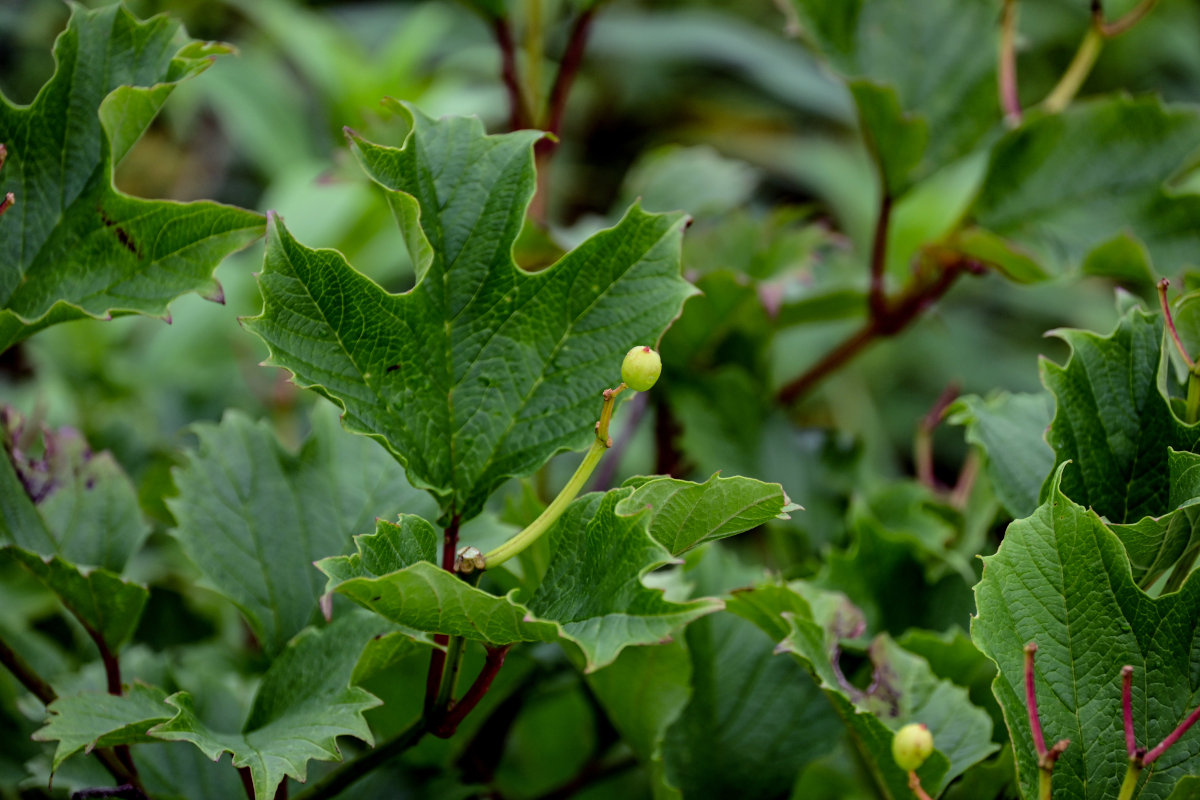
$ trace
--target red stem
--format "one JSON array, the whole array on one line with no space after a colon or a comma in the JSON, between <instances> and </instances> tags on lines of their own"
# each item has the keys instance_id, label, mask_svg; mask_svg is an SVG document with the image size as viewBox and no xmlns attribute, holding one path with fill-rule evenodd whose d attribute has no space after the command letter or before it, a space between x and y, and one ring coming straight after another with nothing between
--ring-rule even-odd
<instances>
[{"instance_id":1,"label":"red stem","mask_svg":"<svg viewBox=\"0 0 1200 800\"><path fill-rule=\"evenodd\" d=\"M889 231L892 206L892 199L885 185L881 185L881 195L877 221L873 238L870 265L869 306L872 318L879 319L885 318L889 312L884 282L885 276L888 232Z\"/></svg>"},{"instance_id":2,"label":"red stem","mask_svg":"<svg viewBox=\"0 0 1200 800\"><path fill-rule=\"evenodd\" d=\"M478 704L486 694L504 662L511 645L504 645L495 647L488 647L484 664L478 676L460 700L452 705L443 718L434 722L430 732L441 738L448 738L453 735L463 720Z\"/></svg>"},{"instance_id":3,"label":"red stem","mask_svg":"<svg viewBox=\"0 0 1200 800\"><path fill-rule=\"evenodd\" d=\"M434 641L436 646L432 651L427 676L425 702L425 711L427 718L433 714L433 707L440 690L446 661L446 650L450 637L444 634L435 634ZM460 514L453 514L444 532L443 548L440 566L445 570L454 574L454 569L461 518Z\"/></svg>"},{"instance_id":4,"label":"red stem","mask_svg":"<svg viewBox=\"0 0 1200 800\"><path fill-rule=\"evenodd\" d=\"M1136 756L1137 748L1133 724L1131 695L1133 668L1130 664L1122 667L1122 699L1123 721L1128 755L1131 759Z\"/></svg>"},{"instance_id":5,"label":"red stem","mask_svg":"<svg viewBox=\"0 0 1200 800\"><path fill-rule=\"evenodd\" d=\"M975 262L963 259L943 265L938 276L925 286L914 282L883 317L873 317L862 327L829 352L803 374L782 387L778 393L779 402L787 406L810 391L825 378L842 367L878 338L890 337L900 332L946 292L964 272L977 272L981 267Z\"/></svg>"},{"instance_id":6,"label":"red stem","mask_svg":"<svg viewBox=\"0 0 1200 800\"><path fill-rule=\"evenodd\" d=\"M1187 716L1187 718L1158 745L1147 752L1143 760L1143 765L1148 767L1169 748L1177 742L1200 718L1200 705Z\"/></svg>"},{"instance_id":7,"label":"red stem","mask_svg":"<svg viewBox=\"0 0 1200 800\"><path fill-rule=\"evenodd\" d=\"M506 18L497 18L492 21L492 32L501 54L501 76L509 101L510 112L509 125L510 130L518 130L532 126L532 119L522 89L517 70L516 47Z\"/></svg>"},{"instance_id":8,"label":"red stem","mask_svg":"<svg viewBox=\"0 0 1200 800\"><path fill-rule=\"evenodd\" d=\"M999 92L1002 107L1007 122L1014 126L1020 123L1022 116L1018 92L1016 48L1017 24L1017 0L1005 0L1003 12L999 68L998 72Z\"/></svg>"},{"instance_id":9,"label":"red stem","mask_svg":"<svg viewBox=\"0 0 1200 800\"><path fill-rule=\"evenodd\" d=\"M1170 284L1168 278L1161 278L1157 285L1160 304L1163 311L1165 323L1177 350L1191 371L1195 366L1195 362L1186 350L1178 333L1167 299L1167 290Z\"/></svg>"},{"instance_id":10,"label":"red stem","mask_svg":"<svg viewBox=\"0 0 1200 800\"><path fill-rule=\"evenodd\" d=\"M1038 649L1036 643L1030 642L1024 648L1025 657L1024 664L1025 687L1027 710L1035 748L1040 761L1048 754L1038 712L1034 676L1034 655Z\"/></svg>"},{"instance_id":11,"label":"red stem","mask_svg":"<svg viewBox=\"0 0 1200 800\"><path fill-rule=\"evenodd\" d=\"M1126 32L1140 22L1157 4L1157 0L1143 0L1140 4L1119 19L1111 23L1102 24L1101 31L1106 38L1111 38Z\"/></svg>"}]
</instances>

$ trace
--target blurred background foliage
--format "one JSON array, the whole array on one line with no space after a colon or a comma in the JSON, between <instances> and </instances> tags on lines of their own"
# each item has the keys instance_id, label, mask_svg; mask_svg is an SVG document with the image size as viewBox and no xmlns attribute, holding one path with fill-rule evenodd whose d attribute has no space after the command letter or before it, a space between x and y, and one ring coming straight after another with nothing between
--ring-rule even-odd
<instances>
[{"instance_id":1,"label":"blurred background foliage","mask_svg":"<svg viewBox=\"0 0 1200 800\"><path fill-rule=\"evenodd\" d=\"M1006 735L987 687L988 669L965 637L980 554L994 550L1006 519L984 479L950 490L969 455L961 430L923 421L948 385L964 393L1039 390L1037 355L1064 361L1065 346L1042 335L1058 326L1107 330L1116 316L1113 280L1072 276L1021 287L994 273L963 281L906 331L876 344L795 404L779 404L776 392L865 319L868 251L880 190L847 91L789 30L788 17L770 0L613 0L600 4L543 187L545 226L529 225L517 258L533 269L615 219L637 198L650 210L684 209L695 218L683 253L686 273L702 290L663 340L664 380L619 415L618 448L597 478L598 488L637 473L666 472L701 480L718 470L779 482L806 511L689 561L686 580L736 588L771 570L845 592L866 614L870 632L890 632L997 716L996 740ZM118 187L141 197L217 200L280 213L305 244L340 249L356 267L395 292L409 288L414 276L386 203L348 158L342 126L397 144L406 131L379 102L385 95L412 102L428 114L477 114L492 131L505 131L510 116L498 50L484 17L465 4L439 0L304 3L297 0L129 0L137 16L170 12L196 37L228 41L239 51L176 90L159 119L117 169ZM140 560L155 596L136 639L151 650L204 641L232 643L245 662L220 675L254 674L254 654L234 613L192 583L193 571L164 531L173 521L164 503L190 425L236 408L268 420L293 448L304 437L313 400L258 364L266 352L236 321L260 308L254 278L262 257L261 243L223 263L224 306L188 296L173 305L171 325L139 317L59 325L8 351L0 368L2 399L43 424L79 428L95 450L110 450L133 479L154 532ZM577 674L554 647L515 652L487 703L454 741L426 741L398 769L373 775L351 797L458 796L548 797L583 774L589 787L580 797L638 797L648 791L600 703L603 688ZM1148 19L1106 47L1081 94L1155 91L1171 101L1200 103L1200 3L1164 0ZM748 707L766 727L793 702L798 666L771 659L769 639L735 616L704 619L653 659L691 658L733 686L748 686L738 708L708 708L728 724ZM0 7L0 88L13 101L28 103L53 71L50 49L69 12L59 0L6 0ZM1021 6L1021 98L1031 104L1049 92L1074 53L1089 16L1085 0L1041 0ZM946 169L897 208L888 282L903 284L912 248L957 219L981 174L970 163ZM80 639L45 596L6 577L0 584L6 628L17 628L42 664L78 662ZM764 791L806 797L875 797L849 745L838 744L818 759L789 761L778 776L760 776ZM580 1L541 0L539 21L514 4L520 66L543 96ZM549 498L575 464L570 454L498 496L493 512L515 521ZM28 739L29 721L13 709L14 688L1 679L5 720L21 735L4 737L0 787L18 785L27 760L47 757ZM407 679L367 686L394 705L419 701L423 664L414 662ZM694 712L669 737L655 768L673 770L670 744L713 736ZM176 669L202 677L207 655L193 648ZM639 652L613 667L648 675L650 655ZM507 730L500 752L478 735ZM1111 2L1105 8L1115 17L1134 3Z\"/></svg>"}]
</instances>

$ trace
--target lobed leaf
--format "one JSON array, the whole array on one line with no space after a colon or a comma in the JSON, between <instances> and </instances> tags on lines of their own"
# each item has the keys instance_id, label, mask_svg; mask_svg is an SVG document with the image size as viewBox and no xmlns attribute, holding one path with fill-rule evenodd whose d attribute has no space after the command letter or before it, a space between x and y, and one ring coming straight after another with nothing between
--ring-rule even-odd
<instances>
[{"instance_id":1,"label":"lobed leaf","mask_svg":"<svg viewBox=\"0 0 1200 800\"><path fill-rule=\"evenodd\" d=\"M67 758L82 750L89 753L95 748L151 742L156 740L147 734L150 728L171 718L175 711L163 701L168 697L162 689L135 682L124 695L85 693L61 697L47 707L48 717L46 725L34 734L35 741L58 742L52 763L52 771L56 771Z\"/></svg>"},{"instance_id":2,"label":"lobed leaf","mask_svg":"<svg viewBox=\"0 0 1200 800\"><path fill-rule=\"evenodd\" d=\"M593 432L601 390L615 383L622 358L631 346L655 342L694 289L679 277L680 236L685 220L680 214L648 214L635 206L613 229L596 234L550 268L529 274L514 265L511 253L535 185L532 145L541 134L530 131L487 137L477 119L433 120L409 110L413 127L402 149L378 146L350 135L363 169L386 190L417 271L418 284L404 295L391 295L350 267L336 251L310 250L294 240L277 217L270 225L266 261L260 283L264 298L263 313L245 323L270 346L272 364L291 370L297 384L321 392L343 406L347 428L379 439L405 466L412 483L437 495L446 521L473 517L496 486L509 477L530 474L559 450L584 448Z\"/></svg>"},{"instance_id":3,"label":"lobed leaf","mask_svg":"<svg viewBox=\"0 0 1200 800\"><path fill-rule=\"evenodd\" d=\"M1176 417L1158 385L1162 361L1162 319L1132 308L1108 337L1074 329L1054 332L1071 346L1071 356L1065 367L1043 360L1042 381L1056 398L1058 408L1045 438L1055 452L1055 467L1072 461L1059 478L1056 471L1047 480L1044 492L1057 480L1064 494L1115 524L1114 530L1125 542L1136 580L1147 586L1200 541L1200 533L1192 523L1197 514L1185 508L1200 498L1200 487L1190 470L1198 460L1191 452L1200 440L1200 426L1186 425Z\"/></svg>"},{"instance_id":4,"label":"lobed leaf","mask_svg":"<svg viewBox=\"0 0 1200 800\"><path fill-rule=\"evenodd\" d=\"M0 218L0 351L53 323L86 317L103 318L132 313L166 316L168 304L179 295L193 291L217 299L222 293L211 272L224 257L262 234L262 217L255 213L210 202L182 203L136 199L115 191L112 182L113 168L145 130L178 82L204 70L225 47L189 41L166 16L138 22L120 3L91 11L74 5L68 27L55 44L56 71L29 107L18 107L0 95L0 135L9 155L0 173L0 196L12 190L18 202Z\"/></svg>"},{"instance_id":5,"label":"lobed leaf","mask_svg":"<svg viewBox=\"0 0 1200 800\"><path fill-rule=\"evenodd\" d=\"M972 625L972 639L1000 670L992 688L1003 709L1014 745L1022 792L1033 796L1038 771L1024 697L1024 646L1035 642L1035 683L1040 717L1047 741L1072 740L1052 772L1055 795L1087 799L1109 797L1121 782L1128 758L1122 729L1121 670L1126 664L1134 667L1132 697L1134 727L1139 747L1154 747L1200 703L1200 683L1194 667L1200 620L1200 582L1194 574L1178 592L1152 598L1137 587L1121 542L1096 514L1073 502L1062 490L1065 467L1058 467L1046 502L1031 516L1010 525L997 554L985 559L983 579L976 587L978 614ZM1193 728L1144 773L1136 796L1149 800L1169 797L1179 779L1200 771L1200 730Z\"/></svg>"},{"instance_id":6,"label":"lobed leaf","mask_svg":"<svg viewBox=\"0 0 1200 800\"><path fill-rule=\"evenodd\" d=\"M236 733L213 730L197 717L192 697L183 691L165 699L177 711L172 718L149 729L149 736L170 741L190 741L214 762L225 752L231 752L233 765L250 769L255 799L266 800L274 796L277 787L287 776L304 783L309 760L341 760L337 737L347 734L372 745L374 739L362 712L381 704L377 697L350 684L352 674L366 643L386 628L381 621L369 615L351 613L324 629L306 629L291 641L264 675L242 730Z\"/></svg>"}]
</instances>

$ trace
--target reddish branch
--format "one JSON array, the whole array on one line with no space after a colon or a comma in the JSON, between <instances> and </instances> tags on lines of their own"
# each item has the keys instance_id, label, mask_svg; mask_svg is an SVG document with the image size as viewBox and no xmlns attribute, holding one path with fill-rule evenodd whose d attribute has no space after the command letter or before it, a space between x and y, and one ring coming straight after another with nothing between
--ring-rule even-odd
<instances>
[{"instance_id":1,"label":"reddish branch","mask_svg":"<svg viewBox=\"0 0 1200 800\"><path fill-rule=\"evenodd\" d=\"M487 647L485 662L478 676L461 699L453 703L442 718L432 722L429 729L432 734L440 738L448 738L454 734L460 724L485 696L504 662L511 645Z\"/></svg>"},{"instance_id":2,"label":"reddish branch","mask_svg":"<svg viewBox=\"0 0 1200 800\"><path fill-rule=\"evenodd\" d=\"M962 274L980 274L984 269L982 263L960 255L950 259L938 259L937 273L924 279L916 278L898 298L888 303L882 313L872 315L864 325L823 357L803 374L782 387L777 395L782 404L790 404L806 394L829 375L841 368L877 339L893 336L903 330L946 293Z\"/></svg>"},{"instance_id":3,"label":"reddish branch","mask_svg":"<svg viewBox=\"0 0 1200 800\"><path fill-rule=\"evenodd\" d=\"M1025 647L1024 673L1027 710L1035 748L1038 758L1039 769L1048 776L1055 763L1071 742L1067 739L1058 740L1050 749L1046 747L1037 704L1034 669L1034 656L1038 649L1036 643L1030 642Z\"/></svg>"}]
</instances>

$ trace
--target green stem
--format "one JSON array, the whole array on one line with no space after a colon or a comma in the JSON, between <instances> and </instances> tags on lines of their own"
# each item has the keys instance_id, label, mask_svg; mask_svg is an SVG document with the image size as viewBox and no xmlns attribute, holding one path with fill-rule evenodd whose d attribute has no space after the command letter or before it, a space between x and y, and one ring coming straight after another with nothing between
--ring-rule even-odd
<instances>
[{"instance_id":1,"label":"green stem","mask_svg":"<svg viewBox=\"0 0 1200 800\"><path fill-rule=\"evenodd\" d=\"M1132 800L1142 768L1134 759L1130 759L1118 797L1118 800Z\"/></svg>"},{"instance_id":2,"label":"green stem","mask_svg":"<svg viewBox=\"0 0 1200 800\"><path fill-rule=\"evenodd\" d=\"M1094 19L1070 64L1055 87L1043 102L1043 108L1050 113L1058 113L1065 109L1075 97L1085 81L1095 63L1102 48L1104 37L1101 20Z\"/></svg>"},{"instance_id":3,"label":"green stem","mask_svg":"<svg viewBox=\"0 0 1200 800\"><path fill-rule=\"evenodd\" d=\"M535 125L542 126L544 117L543 92L544 30L542 0L526 0L525 5L527 19L524 46L526 58L526 79L525 89Z\"/></svg>"},{"instance_id":4,"label":"green stem","mask_svg":"<svg viewBox=\"0 0 1200 800\"><path fill-rule=\"evenodd\" d=\"M607 389L603 392L604 402L599 420L596 426L596 434L583 460L571 478L551 504L528 526L502 545L483 555L485 569L497 566L520 553L537 541L558 519L584 486L604 454L613 445L609 435L609 427L617 396L628 387L622 382L616 389Z\"/></svg>"},{"instance_id":5,"label":"green stem","mask_svg":"<svg viewBox=\"0 0 1200 800\"><path fill-rule=\"evenodd\" d=\"M1039 790L1038 794L1039 800L1051 800L1051 782L1052 774L1050 770L1044 769L1039 769Z\"/></svg>"},{"instance_id":6,"label":"green stem","mask_svg":"<svg viewBox=\"0 0 1200 800\"><path fill-rule=\"evenodd\" d=\"M1200 375L1199 377L1194 370L1189 372L1185 412L1185 421L1189 424L1195 423L1200 416Z\"/></svg>"},{"instance_id":7,"label":"green stem","mask_svg":"<svg viewBox=\"0 0 1200 800\"><path fill-rule=\"evenodd\" d=\"M574 474L558 495L537 519L511 539L483 556L487 567L493 568L524 551L546 532L561 515L578 494L590 477L594 469L608 448L607 444L598 439L594 439L583 460Z\"/></svg>"},{"instance_id":8,"label":"green stem","mask_svg":"<svg viewBox=\"0 0 1200 800\"><path fill-rule=\"evenodd\" d=\"M434 706L435 719L439 718L444 715L450 706L461 670L462 663L465 652L465 638L461 636L452 636L447 649L445 673L442 678L439 691Z\"/></svg>"}]
</instances>

